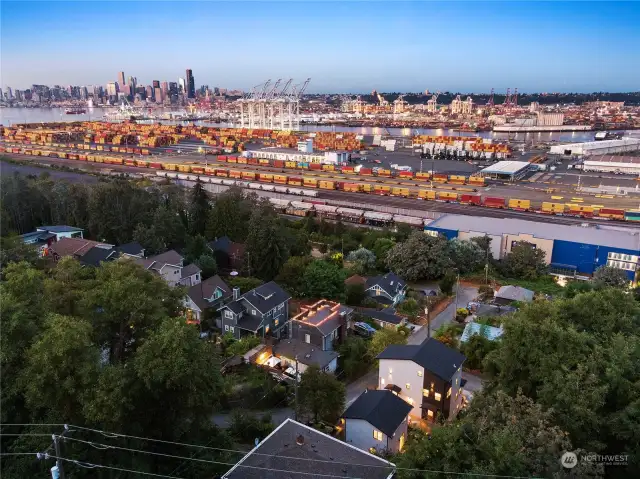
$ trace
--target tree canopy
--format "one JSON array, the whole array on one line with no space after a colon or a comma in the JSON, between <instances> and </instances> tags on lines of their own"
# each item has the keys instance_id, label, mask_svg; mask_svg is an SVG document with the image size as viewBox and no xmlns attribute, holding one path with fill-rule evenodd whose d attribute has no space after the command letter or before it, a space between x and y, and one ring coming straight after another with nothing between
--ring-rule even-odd
<instances>
[{"instance_id":1,"label":"tree canopy","mask_svg":"<svg viewBox=\"0 0 640 479\"><path fill-rule=\"evenodd\" d=\"M528 244L522 243L513 247L505 257L502 264L503 274L508 277L527 279L536 279L547 273L547 266L545 262L545 251Z\"/></svg>"},{"instance_id":2,"label":"tree canopy","mask_svg":"<svg viewBox=\"0 0 640 479\"><path fill-rule=\"evenodd\" d=\"M332 375L321 371L317 366L309 366L301 376L299 388L299 400L302 411L307 413L312 417L314 422L322 421L333 423L338 419L344 410L345 398L345 385Z\"/></svg>"}]
</instances>

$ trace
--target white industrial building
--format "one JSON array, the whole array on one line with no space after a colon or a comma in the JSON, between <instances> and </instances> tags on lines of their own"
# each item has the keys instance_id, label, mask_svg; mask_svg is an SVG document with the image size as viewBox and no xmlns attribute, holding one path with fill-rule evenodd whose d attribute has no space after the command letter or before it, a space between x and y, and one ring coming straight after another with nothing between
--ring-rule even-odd
<instances>
[{"instance_id":1,"label":"white industrial building","mask_svg":"<svg viewBox=\"0 0 640 479\"><path fill-rule=\"evenodd\" d=\"M496 179L506 179L513 181L521 178L534 168L531 163L523 161L500 161L479 171L476 175Z\"/></svg>"},{"instance_id":2,"label":"white industrial building","mask_svg":"<svg viewBox=\"0 0 640 479\"><path fill-rule=\"evenodd\" d=\"M334 164L334 165L348 162L349 158L349 153L345 151L321 152L312 152L308 153L290 149L282 148L268 148L259 150L247 150L242 153L243 157L251 158L268 159L311 163Z\"/></svg>"},{"instance_id":3,"label":"white industrial building","mask_svg":"<svg viewBox=\"0 0 640 479\"><path fill-rule=\"evenodd\" d=\"M586 159L580 167L585 171L601 172L640 175L640 157L606 155L604 156L593 156Z\"/></svg>"},{"instance_id":4,"label":"white industrial building","mask_svg":"<svg viewBox=\"0 0 640 479\"><path fill-rule=\"evenodd\" d=\"M590 142L565 144L552 146L550 150L550 154L569 156L602 155L640 150L640 139L632 138L626 138L616 140L594 141Z\"/></svg>"}]
</instances>

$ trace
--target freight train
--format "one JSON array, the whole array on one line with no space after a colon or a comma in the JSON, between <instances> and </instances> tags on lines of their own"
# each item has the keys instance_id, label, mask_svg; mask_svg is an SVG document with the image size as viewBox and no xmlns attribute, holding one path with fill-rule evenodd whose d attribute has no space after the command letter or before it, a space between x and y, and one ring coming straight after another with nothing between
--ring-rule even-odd
<instances>
[{"instance_id":1,"label":"freight train","mask_svg":"<svg viewBox=\"0 0 640 479\"><path fill-rule=\"evenodd\" d=\"M273 186L266 186L274 183L273 190L284 193L301 189L314 192L313 196L317 196L317 190L327 190L384 195L461 204L463 205L586 218L640 222L640 210L625 210L593 205L589 206L580 204L544 202L534 206L530 200L498 197L477 194L477 190L454 183L450 191L439 191L416 182L410 189L404 186L379 183L373 177L371 183L353 182L307 176L303 173L294 175L271 172L246 171L223 168L215 168L194 164L172 164L139 159L87 154L42 150L34 150L15 147L0 147L0 153L6 151L10 153L61 158L76 160L159 170L158 175L177 179L182 173L195 179L199 177L202 181L211 182L215 178L228 178L227 182L222 184L236 185L253 189L267 190ZM450 183L464 177L448 176L435 174L431 180L435 183ZM252 159L241 157L232 157L231 162L227 157L227 163L241 164ZM271 166L271 160L255 159L259 166ZM429 173L416 173L415 178L420 179ZM349 173L348 167L343 167L341 172ZM309 193L298 193L303 196L309 196ZM325 168L332 165L318 165Z\"/></svg>"}]
</instances>

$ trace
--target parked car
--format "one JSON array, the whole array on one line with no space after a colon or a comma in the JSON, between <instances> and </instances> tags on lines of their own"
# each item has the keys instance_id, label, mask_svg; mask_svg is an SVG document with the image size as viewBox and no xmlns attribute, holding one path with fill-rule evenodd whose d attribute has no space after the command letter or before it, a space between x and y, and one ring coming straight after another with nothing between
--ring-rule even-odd
<instances>
[{"instance_id":1,"label":"parked car","mask_svg":"<svg viewBox=\"0 0 640 479\"><path fill-rule=\"evenodd\" d=\"M354 325L354 333L364 337L371 337L376 331L377 330L367 323L363 322L356 322Z\"/></svg>"}]
</instances>

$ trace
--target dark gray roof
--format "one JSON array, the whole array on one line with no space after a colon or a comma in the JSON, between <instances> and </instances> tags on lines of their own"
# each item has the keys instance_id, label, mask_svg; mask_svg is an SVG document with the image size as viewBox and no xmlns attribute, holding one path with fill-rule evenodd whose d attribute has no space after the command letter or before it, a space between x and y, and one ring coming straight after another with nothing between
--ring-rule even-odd
<instances>
[{"instance_id":1,"label":"dark gray roof","mask_svg":"<svg viewBox=\"0 0 640 479\"><path fill-rule=\"evenodd\" d=\"M144 252L143 246L136 242L132 242L121 245L116 248L121 253L130 255L135 256L142 256Z\"/></svg>"},{"instance_id":2,"label":"dark gray roof","mask_svg":"<svg viewBox=\"0 0 640 479\"><path fill-rule=\"evenodd\" d=\"M293 339L286 339L279 342L273 346L273 353L277 356L284 356L293 360L297 356L300 363L307 365L315 365L322 369L328 365L339 356L337 352L333 351L322 351L322 348L315 345L305 343L305 342Z\"/></svg>"},{"instance_id":3,"label":"dark gray roof","mask_svg":"<svg viewBox=\"0 0 640 479\"><path fill-rule=\"evenodd\" d=\"M170 250L165 252L148 258L148 259L156 262L156 265L153 266L153 269L159 269L166 264L181 266L182 265L183 257L178 253L174 250Z\"/></svg>"},{"instance_id":4,"label":"dark gray roof","mask_svg":"<svg viewBox=\"0 0 640 479\"><path fill-rule=\"evenodd\" d=\"M353 310L352 308L339 304L333 305L327 304L323 304L313 312L309 311L303 316L293 322L304 324L317 328L323 336L327 336L337 329L343 324L345 324L345 317L349 315Z\"/></svg>"},{"instance_id":5,"label":"dark gray roof","mask_svg":"<svg viewBox=\"0 0 640 479\"><path fill-rule=\"evenodd\" d=\"M395 465L385 460L295 421L291 419L287 419L222 477L226 479L311 479L316 473L318 478L325 477L346 478L361 478L366 470L366 479L389 479L395 471Z\"/></svg>"},{"instance_id":6,"label":"dark gray roof","mask_svg":"<svg viewBox=\"0 0 640 479\"><path fill-rule=\"evenodd\" d=\"M368 278L366 284L366 288L368 289L378 284L381 288L392 296L396 294L406 286L406 282L401 278L394 273L390 272L384 275Z\"/></svg>"},{"instance_id":7,"label":"dark gray roof","mask_svg":"<svg viewBox=\"0 0 640 479\"><path fill-rule=\"evenodd\" d=\"M112 249L108 249L97 247L92 247L83 255L78 258L81 263L88 265L97 267L103 262L114 258L116 252Z\"/></svg>"},{"instance_id":8,"label":"dark gray roof","mask_svg":"<svg viewBox=\"0 0 640 479\"><path fill-rule=\"evenodd\" d=\"M248 331L257 332L262 322L262 319L258 317L255 317L247 314L238 320L237 326L240 328Z\"/></svg>"},{"instance_id":9,"label":"dark gray roof","mask_svg":"<svg viewBox=\"0 0 640 479\"><path fill-rule=\"evenodd\" d=\"M202 271L195 263L192 263L182 268L181 273L181 279L186 278Z\"/></svg>"},{"instance_id":10,"label":"dark gray roof","mask_svg":"<svg viewBox=\"0 0 640 479\"><path fill-rule=\"evenodd\" d=\"M239 301L233 301L229 303L219 309L223 309L228 308L229 309L236 314L240 314L240 313L244 312L244 308L241 302Z\"/></svg>"},{"instance_id":11,"label":"dark gray roof","mask_svg":"<svg viewBox=\"0 0 640 479\"><path fill-rule=\"evenodd\" d=\"M391 324L398 325L403 321L403 318L395 314L389 312L374 310L376 309L361 309L357 312L363 316L384 322Z\"/></svg>"},{"instance_id":12,"label":"dark gray roof","mask_svg":"<svg viewBox=\"0 0 640 479\"><path fill-rule=\"evenodd\" d=\"M38 230L48 231L53 233L76 232L82 232L83 229L65 225L51 225L47 226L42 226L35 228Z\"/></svg>"},{"instance_id":13,"label":"dark gray roof","mask_svg":"<svg viewBox=\"0 0 640 479\"><path fill-rule=\"evenodd\" d=\"M366 421L389 437L392 437L398 427L407 417L412 408L412 406L389 390L365 390L342 415L345 419L360 419Z\"/></svg>"},{"instance_id":14,"label":"dark gray roof","mask_svg":"<svg viewBox=\"0 0 640 479\"><path fill-rule=\"evenodd\" d=\"M216 289L220 289L223 293L223 297L227 296L231 294L231 288L217 275L215 275L190 288L187 293L190 299L203 311L211 306L208 299L212 297Z\"/></svg>"},{"instance_id":15,"label":"dark gray roof","mask_svg":"<svg viewBox=\"0 0 640 479\"><path fill-rule=\"evenodd\" d=\"M228 254L232 241L226 236L222 237L208 243L208 247L213 251L222 251Z\"/></svg>"},{"instance_id":16,"label":"dark gray roof","mask_svg":"<svg viewBox=\"0 0 640 479\"><path fill-rule=\"evenodd\" d=\"M28 233L19 236L23 242L28 243L41 242L45 242L50 239L56 237L55 233L50 233L46 231L36 231Z\"/></svg>"},{"instance_id":17,"label":"dark gray roof","mask_svg":"<svg viewBox=\"0 0 640 479\"><path fill-rule=\"evenodd\" d=\"M503 299L513 301L517 301L528 302L532 301L535 293L531 290L518 286L510 285L506 285L501 287L495 294L495 298Z\"/></svg>"},{"instance_id":18,"label":"dark gray roof","mask_svg":"<svg viewBox=\"0 0 640 479\"><path fill-rule=\"evenodd\" d=\"M378 355L377 359L385 359L410 360L423 367L444 380L450 380L455 372L460 368L466 357L454 349L447 346L436 339L431 338L419 345L389 345L383 352Z\"/></svg>"},{"instance_id":19,"label":"dark gray roof","mask_svg":"<svg viewBox=\"0 0 640 479\"><path fill-rule=\"evenodd\" d=\"M271 281L252 290L241 296L263 314L280 304L291 298L291 296L278 285L275 282Z\"/></svg>"}]
</instances>

